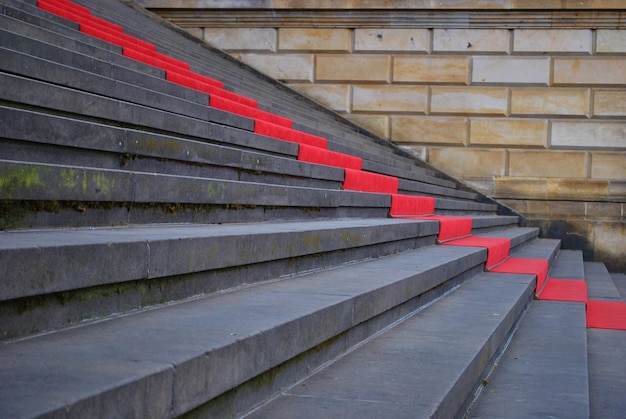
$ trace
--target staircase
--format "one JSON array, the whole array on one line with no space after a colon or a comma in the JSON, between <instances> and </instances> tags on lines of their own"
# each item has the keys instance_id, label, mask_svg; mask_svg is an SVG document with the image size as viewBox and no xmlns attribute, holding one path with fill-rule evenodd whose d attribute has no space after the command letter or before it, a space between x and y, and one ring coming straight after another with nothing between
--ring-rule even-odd
<instances>
[{"instance_id":1,"label":"staircase","mask_svg":"<svg viewBox=\"0 0 626 419\"><path fill-rule=\"evenodd\" d=\"M519 216L397 148L193 38L133 4L114 0L0 0L0 317L0 417L388 417L537 416L567 412L566 417L617 417L625 408L620 387L625 380L623 314L624 275L610 275L601 263L583 262L581 252L559 250L560 241L539 238L538 229L523 227Z\"/></svg>"}]
</instances>

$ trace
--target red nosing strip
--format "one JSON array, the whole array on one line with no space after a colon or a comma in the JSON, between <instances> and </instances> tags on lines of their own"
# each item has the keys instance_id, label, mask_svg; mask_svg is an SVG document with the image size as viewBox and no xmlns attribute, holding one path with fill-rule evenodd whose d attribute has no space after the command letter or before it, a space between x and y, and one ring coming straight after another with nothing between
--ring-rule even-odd
<instances>
[{"instance_id":1,"label":"red nosing strip","mask_svg":"<svg viewBox=\"0 0 626 419\"><path fill-rule=\"evenodd\" d=\"M250 106L256 106L257 104L255 100L233 93L207 83L181 75L180 71L176 69L166 71L166 80L190 88L212 95L223 97L227 99L247 104Z\"/></svg>"},{"instance_id":2,"label":"red nosing strip","mask_svg":"<svg viewBox=\"0 0 626 419\"><path fill-rule=\"evenodd\" d=\"M343 189L364 192L369 192L391 194L397 194L398 190L399 182L398 178L390 176L369 172L365 172L351 169L345 169L345 176L343 184Z\"/></svg>"},{"instance_id":3,"label":"red nosing strip","mask_svg":"<svg viewBox=\"0 0 626 419\"><path fill-rule=\"evenodd\" d=\"M424 219L434 219L439 221L440 225L438 239L440 243L442 243L450 240L462 238L471 235L473 224L473 219L469 217L455 216L446 216L432 215L430 216L425 216Z\"/></svg>"},{"instance_id":4,"label":"red nosing strip","mask_svg":"<svg viewBox=\"0 0 626 419\"><path fill-rule=\"evenodd\" d=\"M80 14L68 9L63 8L54 4L42 2L39 6L41 9L62 17L80 24L88 24L99 28L106 31L112 31L118 33L122 33L123 29L121 26L113 24L105 20L89 15Z\"/></svg>"},{"instance_id":5,"label":"red nosing strip","mask_svg":"<svg viewBox=\"0 0 626 419\"><path fill-rule=\"evenodd\" d=\"M307 162L342 168L347 168L355 170L361 170L362 166L362 159L357 157L320 148L303 144L300 144L299 149L298 160Z\"/></svg>"},{"instance_id":6,"label":"red nosing strip","mask_svg":"<svg viewBox=\"0 0 626 419\"><path fill-rule=\"evenodd\" d=\"M587 326L590 328L595 328L617 330L626 330L626 303L618 301L603 301L589 300L587 303Z\"/></svg>"},{"instance_id":7,"label":"red nosing strip","mask_svg":"<svg viewBox=\"0 0 626 419\"><path fill-rule=\"evenodd\" d=\"M435 208L435 199L432 197L416 196L396 194L392 194L392 202L390 210L391 217L422 215L429 215L434 214Z\"/></svg>"},{"instance_id":8,"label":"red nosing strip","mask_svg":"<svg viewBox=\"0 0 626 419\"><path fill-rule=\"evenodd\" d=\"M260 134L287 141L323 148L327 148L327 141L325 138L299 131L260 120L255 120L255 127L254 132Z\"/></svg>"},{"instance_id":9,"label":"red nosing strip","mask_svg":"<svg viewBox=\"0 0 626 419\"><path fill-rule=\"evenodd\" d=\"M488 255L486 263L486 269L495 269L494 267L503 261L508 257L510 250L510 239L506 238L501 238L477 236L471 236L455 240L444 242L445 245L478 247L485 247L488 251Z\"/></svg>"},{"instance_id":10,"label":"red nosing strip","mask_svg":"<svg viewBox=\"0 0 626 419\"><path fill-rule=\"evenodd\" d=\"M141 40L122 33L113 32L109 32L101 29L101 27L88 24L81 23L80 28L81 32L113 44L123 47L131 47L137 50L156 51L156 46Z\"/></svg>"},{"instance_id":11,"label":"red nosing strip","mask_svg":"<svg viewBox=\"0 0 626 419\"><path fill-rule=\"evenodd\" d=\"M291 120L274 114L233 101L217 96L211 96L209 102L209 106L244 116L265 121L288 128L291 128L292 124Z\"/></svg>"},{"instance_id":12,"label":"red nosing strip","mask_svg":"<svg viewBox=\"0 0 626 419\"><path fill-rule=\"evenodd\" d=\"M176 71L182 69L178 64L163 60L153 53L152 54L144 53L139 50L135 49L131 47L123 47L123 55L127 57L164 70L169 71Z\"/></svg>"},{"instance_id":13,"label":"red nosing strip","mask_svg":"<svg viewBox=\"0 0 626 419\"><path fill-rule=\"evenodd\" d=\"M548 261L544 259L519 258L511 257L501 264L490 270L493 272L506 273L535 274L537 277L537 282L535 292L538 296L541 292L545 283L548 269Z\"/></svg>"},{"instance_id":14,"label":"red nosing strip","mask_svg":"<svg viewBox=\"0 0 626 419\"><path fill-rule=\"evenodd\" d=\"M196 80L203 83L209 84L221 89L224 87L222 82L204 75L187 70L182 70L179 72L180 76L187 77L191 79Z\"/></svg>"},{"instance_id":15,"label":"red nosing strip","mask_svg":"<svg viewBox=\"0 0 626 419\"><path fill-rule=\"evenodd\" d=\"M587 292L587 288L585 280L578 280L562 279L548 278L543 289L538 297L542 300L573 302L587 302L588 298Z\"/></svg>"},{"instance_id":16,"label":"red nosing strip","mask_svg":"<svg viewBox=\"0 0 626 419\"><path fill-rule=\"evenodd\" d=\"M88 8L66 0L38 0L38 5L41 9L41 4L46 4L51 5L55 7L66 9L70 9L74 12L86 16L91 16L91 12Z\"/></svg>"}]
</instances>

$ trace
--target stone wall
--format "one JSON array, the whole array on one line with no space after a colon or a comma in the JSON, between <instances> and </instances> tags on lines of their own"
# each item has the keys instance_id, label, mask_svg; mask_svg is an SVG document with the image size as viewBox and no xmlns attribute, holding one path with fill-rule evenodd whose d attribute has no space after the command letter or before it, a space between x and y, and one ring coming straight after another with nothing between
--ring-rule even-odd
<instances>
[{"instance_id":1,"label":"stone wall","mask_svg":"<svg viewBox=\"0 0 626 419\"><path fill-rule=\"evenodd\" d=\"M382 0L359 1L335 0L329 10L323 2L277 1L143 0L145 4L192 33L331 108L374 133L408 149L440 169L528 216L528 224L541 226L545 237L562 237L565 247L584 248L587 259L601 259L614 269L626 271L626 93L626 9L623 2L612 0L579 1L555 0L397 1L392 9Z\"/></svg>"}]
</instances>

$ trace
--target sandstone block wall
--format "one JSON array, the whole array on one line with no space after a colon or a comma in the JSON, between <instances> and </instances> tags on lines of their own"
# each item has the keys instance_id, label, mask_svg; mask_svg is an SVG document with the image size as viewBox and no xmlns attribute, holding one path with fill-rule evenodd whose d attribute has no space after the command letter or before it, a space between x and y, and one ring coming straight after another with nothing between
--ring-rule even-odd
<instances>
[{"instance_id":1,"label":"sandstone block wall","mask_svg":"<svg viewBox=\"0 0 626 419\"><path fill-rule=\"evenodd\" d=\"M391 9L379 1L360 2L336 0L331 11L316 2L277 2L249 11L244 3L220 2L223 8L194 10L193 16L161 0L159 12L192 33L327 106L374 133L412 151L435 166L526 215L530 224L542 226L544 235L559 237L569 244L587 249L587 259L597 258L625 271L626 245L626 7L622 2L544 0L537 2L507 0L402 2L407 10ZM237 25L228 18L238 16Z\"/></svg>"}]
</instances>

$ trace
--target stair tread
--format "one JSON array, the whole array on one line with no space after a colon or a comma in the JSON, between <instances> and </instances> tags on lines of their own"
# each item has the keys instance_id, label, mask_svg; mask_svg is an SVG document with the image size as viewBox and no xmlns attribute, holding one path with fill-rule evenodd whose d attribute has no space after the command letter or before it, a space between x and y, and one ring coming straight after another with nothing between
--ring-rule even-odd
<instances>
[{"instance_id":1,"label":"stair tread","mask_svg":"<svg viewBox=\"0 0 626 419\"><path fill-rule=\"evenodd\" d=\"M558 255L548 274L548 277L553 278L561 279L584 280L585 277L582 251L576 250L568 250L560 249Z\"/></svg>"},{"instance_id":2,"label":"stair tread","mask_svg":"<svg viewBox=\"0 0 626 419\"><path fill-rule=\"evenodd\" d=\"M9 415L29 416L46 411L68 411L85 408L84 414L108 412L112 409L139 408L142 416L162 416L165 411L179 414L292 357L391 307L425 291L481 262L485 253L475 249L451 249L440 246L433 246L396 255L304 276L183 302L65 330L0 344L0 355L4 361L0 366L0 408ZM367 298L375 291L382 292L387 298ZM109 407L110 400L118 400Z\"/></svg>"},{"instance_id":3,"label":"stair tread","mask_svg":"<svg viewBox=\"0 0 626 419\"><path fill-rule=\"evenodd\" d=\"M490 360L506 338L506 334L532 295L532 277L527 275L483 274L466 283L417 314L374 339L290 389L283 391L278 398L254 412L248 417L320 417L329 411L342 417L455 417L463 407L464 399L458 392L473 392L482 377L475 370L475 364Z\"/></svg>"},{"instance_id":4,"label":"stair tread","mask_svg":"<svg viewBox=\"0 0 626 419\"><path fill-rule=\"evenodd\" d=\"M585 279L587 284L588 298L589 300L610 301L622 301L622 297L615 285L615 284L605 265L600 262L584 262L584 267Z\"/></svg>"},{"instance_id":5,"label":"stair tread","mask_svg":"<svg viewBox=\"0 0 626 419\"><path fill-rule=\"evenodd\" d=\"M590 418L614 418L621 417L626 411L626 400L623 390L626 386L626 348L626 332L619 330L587 329L587 341L590 400Z\"/></svg>"},{"instance_id":6,"label":"stair tread","mask_svg":"<svg viewBox=\"0 0 626 419\"><path fill-rule=\"evenodd\" d=\"M499 360L477 400L470 408L468 417L485 418L509 417L512 413L517 417L554 417L589 418L589 388L587 376L587 349L585 307L584 303L541 301L533 301L524 315L507 350Z\"/></svg>"}]
</instances>

